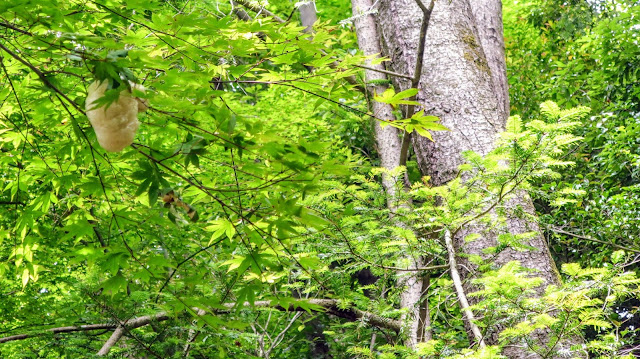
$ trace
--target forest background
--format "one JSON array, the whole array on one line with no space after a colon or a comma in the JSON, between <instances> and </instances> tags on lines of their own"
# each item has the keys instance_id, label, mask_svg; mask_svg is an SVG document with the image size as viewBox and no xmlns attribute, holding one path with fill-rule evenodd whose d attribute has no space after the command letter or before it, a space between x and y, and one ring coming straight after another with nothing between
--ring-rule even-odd
<instances>
[{"instance_id":1,"label":"forest background","mask_svg":"<svg viewBox=\"0 0 640 359\"><path fill-rule=\"evenodd\" d=\"M633 357L639 353L635 312L638 308L639 134L640 4L634 1L504 1L502 11L511 117L492 151L480 154L468 152L455 180L436 184L420 170L419 155L410 148L405 166L385 170L375 132L380 122L403 133L436 139L448 129L416 101L415 92L390 81L415 74L387 71L388 80L366 78L363 70L392 60L377 61L360 53L355 23L365 15L378 19L375 7L353 11L351 2L331 0L315 3L317 19L311 31L303 24L309 4L280 0L268 3L200 1L7 1L0 3L0 174L0 357L5 358L226 358L482 358ZM84 113L89 83L106 79L112 85L103 103L112 103L130 88L128 80L145 85L146 92L132 91L149 104L133 144L117 154L103 151ZM511 250L522 254L547 250L526 245L533 234L504 231L504 221L515 213L538 225L563 282L540 289L541 281L516 261L495 265L492 259ZM498 232L496 245L474 256L449 246L451 232L475 224L465 240L471 243L485 232ZM506 204L517 191L528 191L539 216ZM416 277L423 281L415 307L404 307L403 295ZM380 121L374 102L391 106L394 118ZM456 271L462 270L464 288L457 286ZM370 91L377 86L389 87L387 92Z\"/></svg>"}]
</instances>

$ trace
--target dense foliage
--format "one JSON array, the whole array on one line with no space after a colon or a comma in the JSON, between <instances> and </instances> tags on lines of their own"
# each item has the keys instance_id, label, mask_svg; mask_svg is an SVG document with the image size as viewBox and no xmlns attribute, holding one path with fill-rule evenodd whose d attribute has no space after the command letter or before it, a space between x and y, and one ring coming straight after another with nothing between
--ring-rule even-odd
<instances>
[{"instance_id":1,"label":"dense foliage","mask_svg":"<svg viewBox=\"0 0 640 359\"><path fill-rule=\"evenodd\" d=\"M350 3L341 0L318 3L320 21L312 35L302 33L294 2L274 1L268 7L277 17L251 2L245 7L226 1L93 1L3 0L0 11L0 338L23 334L30 337L0 344L1 358L87 358L95 356L116 329L124 328L124 338L108 352L108 357L207 358L379 357L384 358L499 357L500 347L514 344L549 358L560 357L556 342L588 331L587 349L596 357L621 357L629 352L631 332L616 306L639 293L635 262L638 206L637 85L637 4L590 5L581 1L569 7L553 1L505 4L505 23L510 69L513 116L493 152L484 157L469 151L458 179L435 188L408 163L414 186L397 200L413 202L413 210L390 214L380 179L383 174L401 178L405 167L386 174L378 162L367 104L375 99L359 91L364 87L354 35L349 25ZM498 344L485 349L471 348L448 273L445 237L472 223L483 223L501 234L498 247L486 249L489 256L510 247L527 252L521 240L530 234L512 235L504 228L504 216L520 209L504 205L514 194L525 190L535 195L566 283L533 300L530 296L541 282L515 261L500 268L474 257L485 273L476 283L479 302L473 306L480 328L503 327ZM102 150L84 112L88 87L93 81L108 81L109 88L100 104L108 106L129 90L149 104L133 144L116 154ZM397 272L407 269L406 253L428 256L429 293L433 338L414 350L402 346ZM421 113L391 124L426 136L442 127ZM407 101L414 91L395 93L393 89L376 99L396 106ZM52 333L49 328L102 324L94 330ZM550 330L552 342L537 342L534 330ZM146 92L136 91L129 81L146 86ZM499 216L486 215L497 207Z\"/></svg>"},{"instance_id":2,"label":"dense foliage","mask_svg":"<svg viewBox=\"0 0 640 359\"><path fill-rule=\"evenodd\" d=\"M638 248L633 240L637 235L637 217L638 143L637 128L639 101L638 73L640 66L637 42L640 35L638 20L640 5L632 1L590 3L577 1L559 7L556 1L541 1L536 3L510 5L505 16L505 36L507 41L512 108L526 117L535 116L537 104L550 98L561 106L585 105L592 108L591 117L578 132L584 139L584 144L569 156L579 164L564 175L562 181L586 192L584 199L569 212L542 210L552 215L545 219L554 227L599 240L605 243L587 242L558 233L561 243L552 248L565 262L588 257L590 264L600 263L610 257L612 251L625 247ZM543 192L553 191L559 183L548 183L542 188Z\"/></svg>"}]
</instances>

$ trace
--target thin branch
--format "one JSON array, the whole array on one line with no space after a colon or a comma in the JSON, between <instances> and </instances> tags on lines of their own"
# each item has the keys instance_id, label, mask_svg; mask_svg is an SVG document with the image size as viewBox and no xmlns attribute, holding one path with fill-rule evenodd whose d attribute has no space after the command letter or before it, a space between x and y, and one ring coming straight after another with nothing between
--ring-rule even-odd
<instances>
[{"instance_id":1,"label":"thin branch","mask_svg":"<svg viewBox=\"0 0 640 359\"><path fill-rule=\"evenodd\" d=\"M450 231L447 228L444 235L447 249L449 256L449 261L451 278L454 283L461 309L466 317L466 320L476 340L481 348L486 347L482 334L479 328L475 323L474 315L470 307L464 290L462 286L462 282L457 267L454 248Z\"/></svg>"},{"instance_id":2,"label":"thin branch","mask_svg":"<svg viewBox=\"0 0 640 359\"><path fill-rule=\"evenodd\" d=\"M0 48L12 57L33 71L46 86L52 89L61 96L83 114L84 112L77 103L73 101L64 93L52 84L48 79L45 74L33 65L9 49L0 42Z\"/></svg>"},{"instance_id":3,"label":"thin branch","mask_svg":"<svg viewBox=\"0 0 640 359\"><path fill-rule=\"evenodd\" d=\"M235 3L239 4L248 9L258 14L268 17L272 18L275 21L279 23L285 23L286 21L276 15L265 8L251 4L249 1L245 0L234 0Z\"/></svg>"},{"instance_id":4,"label":"thin branch","mask_svg":"<svg viewBox=\"0 0 640 359\"><path fill-rule=\"evenodd\" d=\"M0 338L0 344L12 341L22 340L49 334L54 334L83 331L106 330L115 330L119 328L128 331L147 325L155 321L158 322L167 320L171 317L167 312L160 312L156 314L138 317L127 321L123 323L109 323L75 326L71 326L47 329L39 332L16 335ZM361 320L366 322L373 326L399 332L403 326L401 321L385 317L353 307L341 308L338 300L332 299L311 299L304 302L311 305L321 307L321 310L309 309L312 311L323 313L322 312L352 321ZM291 304L285 307L275 304L270 301L256 301L252 306L249 302L241 304L246 307L265 308L272 308L280 311L293 312L297 312L308 311L305 308ZM224 310L214 310L212 314L227 314L239 303L226 303L222 306L228 309ZM196 308L193 310L199 315L207 313L206 311L201 311Z\"/></svg>"},{"instance_id":5,"label":"thin branch","mask_svg":"<svg viewBox=\"0 0 640 359\"><path fill-rule=\"evenodd\" d=\"M350 253L357 258L364 262L370 266L388 270L391 270L403 272L415 272L436 270L449 268L448 264L428 266L427 267L409 268L404 268L391 266L387 266L376 263L369 260L364 257L356 252L353 246L346 235L338 225L330 220L329 221L336 229L347 245Z\"/></svg>"},{"instance_id":6,"label":"thin branch","mask_svg":"<svg viewBox=\"0 0 640 359\"><path fill-rule=\"evenodd\" d=\"M0 26L19 32L26 35L33 36L34 36L33 34L25 30L19 28L6 22L2 21L0 21Z\"/></svg>"},{"instance_id":7,"label":"thin branch","mask_svg":"<svg viewBox=\"0 0 640 359\"><path fill-rule=\"evenodd\" d=\"M200 330L197 330L192 328L191 330L190 328L188 335L188 339L183 350L183 356L184 358L188 358L192 345L191 345L196 339L200 332ZM202 316L207 313L202 309L198 309L196 312L198 316ZM197 322L195 320L191 322L193 326L196 326Z\"/></svg>"},{"instance_id":8,"label":"thin branch","mask_svg":"<svg viewBox=\"0 0 640 359\"><path fill-rule=\"evenodd\" d=\"M155 302L157 303L160 297L160 295L164 289L168 284L181 266L199 254L217 245L227 237L224 237L214 242L207 246L202 248L199 250L193 253L183 260L176 265L173 269L160 288L156 297Z\"/></svg>"},{"instance_id":9,"label":"thin branch","mask_svg":"<svg viewBox=\"0 0 640 359\"><path fill-rule=\"evenodd\" d=\"M632 248L601 240L593 238L588 236L580 235L566 231L556 227L550 226L548 229L556 233L567 235L577 238L585 240L602 244L609 245L616 248L635 253L640 253L640 250Z\"/></svg>"},{"instance_id":10,"label":"thin branch","mask_svg":"<svg viewBox=\"0 0 640 359\"><path fill-rule=\"evenodd\" d=\"M111 330L115 329L116 325L112 323L105 323L103 324L96 324L76 326L68 326L48 329L40 332L35 333L21 334L0 338L0 344L12 341L16 341L49 334L57 334L75 332L82 331L107 330Z\"/></svg>"},{"instance_id":11,"label":"thin branch","mask_svg":"<svg viewBox=\"0 0 640 359\"><path fill-rule=\"evenodd\" d=\"M152 32L152 34L169 46L178 52L182 53L159 36L157 33L165 35L179 40L199 50L216 57L220 57L219 55L209 51L189 41L174 34L155 29L144 23L122 14L112 9L107 6L96 1L91 0L92 3L101 8L102 8L111 13L126 20L141 26ZM195 62L199 62L190 58L191 57L184 55L189 58Z\"/></svg>"},{"instance_id":12,"label":"thin branch","mask_svg":"<svg viewBox=\"0 0 640 359\"><path fill-rule=\"evenodd\" d=\"M391 71L380 69L363 65L353 65L356 67L381 73L383 73L391 76L403 78L412 80L414 78L408 75L398 73Z\"/></svg>"},{"instance_id":13,"label":"thin branch","mask_svg":"<svg viewBox=\"0 0 640 359\"><path fill-rule=\"evenodd\" d=\"M417 57L416 61L414 74L410 88L418 88L419 83L422 71L426 38L428 28L432 11L434 7L435 1L431 0L428 8L423 4L421 0L415 0L423 13L423 18L421 26ZM412 135L405 130L403 138L400 155L400 166L406 166L408 151ZM405 118L411 118L415 111L415 105L408 105L406 115L405 113ZM417 94L408 99L410 101L415 101Z\"/></svg>"},{"instance_id":14,"label":"thin branch","mask_svg":"<svg viewBox=\"0 0 640 359\"><path fill-rule=\"evenodd\" d=\"M271 17L275 21L282 24L286 23L288 20L286 21L269 11L263 7L252 5L249 1L245 0L234 0L235 3L239 4L248 9L254 12L259 15ZM357 80L354 76L349 76L344 78L349 84L353 85L355 89L364 94L366 90ZM328 65L335 70L339 65L337 61L332 62ZM320 49L320 53L324 56L328 55L326 51Z\"/></svg>"},{"instance_id":15,"label":"thin branch","mask_svg":"<svg viewBox=\"0 0 640 359\"><path fill-rule=\"evenodd\" d=\"M284 338L284 337L286 333L296 321L303 313L299 312L298 312L291 318L289 322L285 327L271 342L270 349L269 347L268 353L270 354L276 346L280 344Z\"/></svg>"}]
</instances>

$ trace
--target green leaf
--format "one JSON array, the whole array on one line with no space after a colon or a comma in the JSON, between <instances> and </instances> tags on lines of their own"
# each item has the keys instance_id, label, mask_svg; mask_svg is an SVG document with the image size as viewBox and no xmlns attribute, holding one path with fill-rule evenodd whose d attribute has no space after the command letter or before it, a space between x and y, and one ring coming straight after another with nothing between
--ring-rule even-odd
<instances>
[{"instance_id":1,"label":"green leaf","mask_svg":"<svg viewBox=\"0 0 640 359\"><path fill-rule=\"evenodd\" d=\"M211 245L215 240L219 238L224 234L226 235L228 239L232 239L236 232L235 226L231 222L226 219L222 218L217 220L212 221L210 225L205 228L205 230L213 232L208 245Z\"/></svg>"}]
</instances>

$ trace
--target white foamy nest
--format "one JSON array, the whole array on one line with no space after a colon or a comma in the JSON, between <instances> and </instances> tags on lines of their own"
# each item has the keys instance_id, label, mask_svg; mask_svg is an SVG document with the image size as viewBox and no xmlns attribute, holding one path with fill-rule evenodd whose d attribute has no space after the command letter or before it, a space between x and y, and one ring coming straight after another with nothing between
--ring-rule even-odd
<instances>
[{"instance_id":1,"label":"white foamy nest","mask_svg":"<svg viewBox=\"0 0 640 359\"><path fill-rule=\"evenodd\" d=\"M107 89L109 82L105 80L101 82L95 81L89 86L85 106L86 114L89 119L96 134L99 144L106 150L112 152L116 152L120 151L131 144L135 137L136 132L140 124L137 118L138 113L146 110L148 106L148 102L144 99L133 97L129 90L124 90L120 92L118 100L106 106L95 107L94 103L103 96ZM144 92L145 90L143 86L138 84L130 83L132 89Z\"/></svg>"}]
</instances>

